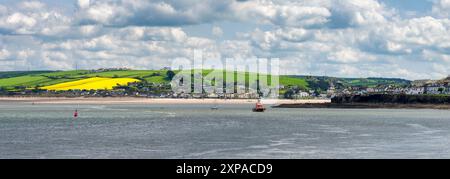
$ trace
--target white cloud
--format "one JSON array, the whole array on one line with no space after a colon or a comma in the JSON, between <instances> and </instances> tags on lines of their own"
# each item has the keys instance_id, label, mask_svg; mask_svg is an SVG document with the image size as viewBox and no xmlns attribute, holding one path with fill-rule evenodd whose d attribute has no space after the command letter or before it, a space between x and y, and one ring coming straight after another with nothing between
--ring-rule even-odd
<instances>
[{"instance_id":1,"label":"white cloud","mask_svg":"<svg viewBox=\"0 0 450 179\"><path fill-rule=\"evenodd\" d=\"M84 26L80 26L79 31L80 29L80 33L84 36L89 36L95 34L99 32L101 27L93 25L86 25Z\"/></svg>"},{"instance_id":2,"label":"white cloud","mask_svg":"<svg viewBox=\"0 0 450 179\"><path fill-rule=\"evenodd\" d=\"M9 51L5 49L1 49L0 52L0 59L5 60L3 59L8 59L10 56L11 55Z\"/></svg>"},{"instance_id":3,"label":"white cloud","mask_svg":"<svg viewBox=\"0 0 450 179\"><path fill-rule=\"evenodd\" d=\"M10 8L5 10L0 10L5 12L0 13L0 33L14 34L21 35L52 35L63 32L68 32L70 27L71 19L60 13L54 10L50 10L46 8L45 4L35 1L27 1L25 2L19 3L19 9L14 9Z\"/></svg>"},{"instance_id":4,"label":"white cloud","mask_svg":"<svg viewBox=\"0 0 450 179\"><path fill-rule=\"evenodd\" d=\"M216 26L215 25L212 29L212 34L217 37L221 37L223 35L223 31L220 27Z\"/></svg>"},{"instance_id":5,"label":"white cloud","mask_svg":"<svg viewBox=\"0 0 450 179\"><path fill-rule=\"evenodd\" d=\"M26 33L31 33L27 30L35 26L37 22L34 18L24 14L16 12L17 13L14 13L5 17L3 17L0 23L0 27L4 27L6 29L16 30L17 32Z\"/></svg>"},{"instance_id":6,"label":"white cloud","mask_svg":"<svg viewBox=\"0 0 450 179\"><path fill-rule=\"evenodd\" d=\"M145 26L171 26L191 24L196 24L208 22L218 19L227 14L221 14L227 11L228 2L214 1L200 1L196 0L182 1L164 1L156 0L151 2L149 1L129 1L121 0L117 1L107 0L102 1L94 1L90 2L89 6L80 4L77 6L84 6L77 13L77 21L82 24L100 24L110 26L126 26L130 25Z\"/></svg>"},{"instance_id":7,"label":"white cloud","mask_svg":"<svg viewBox=\"0 0 450 179\"><path fill-rule=\"evenodd\" d=\"M249 41L243 40L227 40L219 44L219 47L218 47L223 58L230 58L243 59L247 59L253 57L254 55L252 51L252 47Z\"/></svg>"},{"instance_id":8,"label":"white cloud","mask_svg":"<svg viewBox=\"0 0 450 179\"><path fill-rule=\"evenodd\" d=\"M40 58L40 62L49 69L56 70L68 70L73 69L73 63L65 53L59 52L43 52Z\"/></svg>"},{"instance_id":9,"label":"white cloud","mask_svg":"<svg viewBox=\"0 0 450 179\"><path fill-rule=\"evenodd\" d=\"M433 14L437 16L442 18L446 18L450 17L450 0L434 0L433 6L432 9Z\"/></svg>"},{"instance_id":10,"label":"white cloud","mask_svg":"<svg viewBox=\"0 0 450 179\"><path fill-rule=\"evenodd\" d=\"M338 0L334 2L336 3L332 3L330 7L332 13L331 20L331 26L336 27L360 26L369 25L374 25L386 22L388 17L393 15L392 13L376 0L367 0L363 1L355 0Z\"/></svg>"},{"instance_id":11,"label":"white cloud","mask_svg":"<svg viewBox=\"0 0 450 179\"><path fill-rule=\"evenodd\" d=\"M359 43L368 50L376 53L399 54L403 54L420 53L423 49L435 50L444 52L449 50L449 46L450 34L446 33L450 30L450 21L447 19L436 19L429 16L427 17L422 17L391 22L387 23L382 26L373 27L367 30L366 35L361 35L358 39Z\"/></svg>"},{"instance_id":12,"label":"white cloud","mask_svg":"<svg viewBox=\"0 0 450 179\"><path fill-rule=\"evenodd\" d=\"M30 11L38 10L44 8L45 8L46 5L45 4L38 1L25 1L20 3L19 7L24 9L27 10L32 10Z\"/></svg>"},{"instance_id":13,"label":"white cloud","mask_svg":"<svg viewBox=\"0 0 450 179\"><path fill-rule=\"evenodd\" d=\"M17 59L23 59L21 60L27 59L35 54L35 51L34 50L26 49L24 50L19 50L17 54Z\"/></svg>"},{"instance_id":14,"label":"white cloud","mask_svg":"<svg viewBox=\"0 0 450 179\"><path fill-rule=\"evenodd\" d=\"M6 14L7 14L8 9L6 9L8 8L0 4L0 16L2 16Z\"/></svg>"},{"instance_id":15,"label":"white cloud","mask_svg":"<svg viewBox=\"0 0 450 179\"><path fill-rule=\"evenodd\" d=\"M170 26L196 24L208 23L214 21L220 21L229 20L267 24L272 24L280 26L309 27L321 26L328 22L331 15L329 7L324 7L319 4L307 3L309 1L289 2L281 3L268 0L240 1L217 1L209 0L205 1L191 0L169 1L161 1L157 0L152 2L142 1L127 1L121 0L117 1L105 0L104 1L78 2L79 12L77 12L78 22L82 24L101 24L109 26L125 26L129 25L146 26Z\"/></svg>"},{"instance_id":16,"label":"white cloud","mask_svg":"<svg viewBox=\"0 0 450 179\"><path fill-rule=\"evenodd\" d=\"M67 59L60 57L60 56L52 58L47 63L57 60L70 61L73 59L79 59L79 66L86 68L100 68L102 64L109 64L115 67L124 67L119 64L123 64L130 68L141 69L161 67L170 65L170 59L177 57L186 57L191 58L193 49L202 49L207 57L218 56L218 46L213 40L197 37L189 37L181 28L169 27L126 27L128 28L115 29L96 37L77 39L68 39L63 41L45 42L42 46L44 52L61 52L67 55ZM154 60L165 59L155 65ZM73 69L74 62L65 64L67 65L72 64Z\"/></svg>"},{"instance_id":17,"label":"white cloud","mask_svg":"<svg viewBox=\"0 0 450 179\"><path fill-rule=\"evenodd\" d=\"M328 18L331 14L329 10L325 7L311 6L303 4L288 3L286 4L276 4L271 1L257 0L253 1L248 1L237 3L233 3L231 7L233 12L236 16L236 18L245 21L258 21L261 23L269 23L281 26L292 26L296 27L321 25L325 24L328 20Z\"/></svg>"},{"instance_id":18,"label":"white cloud","mask_svg":"<svg viewBox=\"0 0 450 179\"><path fill-rule=\"evenodd\" d=\"M0 70L9 69L23 69L24 65L31 64L34 69L71 69L76 63L83 68L116 67L125 66L138 69L155 68L169 65L171 59L178 57L191 58L193 50L204 50L204 55L211 59L233 57L238 58L261 57L279 57L285 74L309 74L339 76L371 76L404 77L413 79L446 76L449 69L444 67L450 63L450 39L449 0L434 0L433 10L424 16L402 16L395 10L376 0L359 1L355 0L320 0L314 1L300 0L296 1L274 0L233 1L195 0L142 1L138 0L127 1L123 0L78 0L72 12L63 12L59 9L38 1L25 1L12 5L0 5L0 57L21 61L14 65L0 66ZM186 25L192 26L207 27L205 35L184 31ZM236 27L227 27L227 21L232 21ZM235 38L227 35L239 33Z\"/></svg>"},{"instance_id":19,"label":"white cloud","mask_svg":"<svg viewBox=\"0 0 450 179\"><path fill-rule=\"evenodd\" d=\"M89 7L90 5L90 0L77 0L77 6L80 8L84 9Z\"/></svg>"},{"instance_id":20,"label":"white cloud","mask_svg":"<svg viewBox=\"0 0 450 179\"><path fill-rule=\"evenodd\" d=\"M364 60L368 60L366 56L365 56L360 52L353 49L351 49L347 48L347 49L338 50L331 52L328 56L328 58L329 60L341 63L355 63Z\"/></svg>"},{"instance_id":21,"label":"white cloud","mask_svg":"<svg viewBox=\"0 0 450 179\"><path fill-rule=\"evenodd\" d=\"M439 63L449 64L450 66L450 54L443 54L435 51L429 50L423 50L421 54L422 56L421 58L426 61L433 61Z\"/></svg>"}]
</instances>

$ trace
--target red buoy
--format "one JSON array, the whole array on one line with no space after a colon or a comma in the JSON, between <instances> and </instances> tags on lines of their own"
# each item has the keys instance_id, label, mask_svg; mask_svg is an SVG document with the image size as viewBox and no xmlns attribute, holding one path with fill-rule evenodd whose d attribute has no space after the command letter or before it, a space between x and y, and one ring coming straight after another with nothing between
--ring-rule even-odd
<instances>
[{"instance_id":1,"label":"red buoy","mask_svg":"<svg viewBox=\"0 0 450 179\"><path fill-rule=\"evenodd\" d=\"M76 109L74 113L74 118L77 118L78 116L78 111Z\"/></svg>"}]
</instances>

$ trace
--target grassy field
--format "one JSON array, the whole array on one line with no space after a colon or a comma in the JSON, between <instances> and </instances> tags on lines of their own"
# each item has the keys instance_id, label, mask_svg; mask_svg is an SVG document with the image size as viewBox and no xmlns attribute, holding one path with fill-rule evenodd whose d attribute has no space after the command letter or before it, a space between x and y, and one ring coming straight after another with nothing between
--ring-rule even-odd
<instances>
[{"instance_id":1,"label":"grassy field","mask_svg":"<svg viewBox=\"0 0 450 179\"><path fill-rule=\"evenodd\" d=\"M136 70L110 71L104 72L94 72L86 70L76 70L72 71L63 71L47 72L28 74L27 75L8 78L0 78L0 86L5 88L10 89L17 87L22 87L31 88L47 86L68 82L91 78L92 77L115 78L129 78L142 79L146 80L150 82L158 83L162 83L167 81L166 71L156 70L144 70L146 71ZM3 72L5 77L7 72Z\"/></svg>"},{"instance_id":2,"label":"grassy field","mask_svg":"<svg viewBox=\"0 0 450 179\"><path fill-rule=\"evenodd\" d=\"M48 78L39 75L35 76L29 75L25 75L27 76L23 76L8 78L0 79L0 87L13 87L20 86L31 87L35 85L33 84L38 84L42 83L47 82Z\"/></svg>"},{"instance_id":3,"label":"grassy field","mask_svg":"<svg viewBox=\"0 0 450 179\"><path fill-rule=\"evenodd\" d=\"M227 81L227 76L234 76L234 80L237 81L238 78L242 78L246 80L245 84L248 85L250 76L251 75L257 76L257 73L247 72L233 72L217 70L218 71L207 70L203 70L202 76L210 75L214 76L215 75L220 75L216 73L222 73L224 79L222 80ZM309 89L309 87L307 81L303 78L294 77L290 76L279 76L279 83L280 85L289 86L297 86L301 89ZM269 84L271 84L271 75L266 75L268 85ZM188 72L183 72L186 73L190 73ZM259 77L256 78L259 79Z\"/></svg>"},{"instance_id":4,"label":"grassy field","mask_svg":"<svg viewBox=\"0 0 450 179\"><path fill-rule=\"evenodd\" d=\"M47 72L52 72L50 71L9 71L7 72L0 72L0 79L5 78L9 78L22 76L35 74L39 74Z\"/></svg>"},{"instance_id":5,"label":"grassy field","mask_svg":"<svg viewBox=\"0 0 450 179\"><path fill-rule=\"evenodd\" d=\"M344 78L340 80L345 83L346 83L347 86L358 86L375 87L378 85L394 85L398 86L409 85L409 81L401 79L385 78Z\"/></svg>"},{"instance_id":6,"label":"grassy field","mask_svg":"<svg viewBox=\"0 0 450 179\"><path fill-rule=\"evenodd\" d=\"M20 72L0 72L0 88L12 89L20 87L32 88L56 85L57 84L71 82L95 77L104 78L131 78L158 84L165 83L169 83L166 70L122 70L99 72L84 70L75 70L71 71L42 71ZM287 86L297 86L301 89L304 90L320 88L323 90L328 88L329 83L332 81L338 81L347 86L375 86L381 84L407 84L408 80L396 79L374 78L344 78L322 77L290 76L280 76L279 79L280 85ZM248 85L248 81L250 75L254 75L254 73L244 72L226 72L222 71L202 70L202 76L213 75L214 77L214 73L222 73L225 81L227 75L234 75L235 81L239 76L243 76L246 80L246 85ZM192 73L189 69L188 71L184 71L181 73ZM270 74L268 77L268 83L270 83ZM174 72L179 73L179 70Z\"/></svg>"}]
</instances>

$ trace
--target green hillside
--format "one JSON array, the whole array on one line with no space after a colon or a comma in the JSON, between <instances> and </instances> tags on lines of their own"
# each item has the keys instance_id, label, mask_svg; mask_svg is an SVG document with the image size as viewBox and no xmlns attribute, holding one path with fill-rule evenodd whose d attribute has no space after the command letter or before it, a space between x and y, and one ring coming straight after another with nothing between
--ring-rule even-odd
<instances>
[{"instance_id":1,"label":"green hillside","mask_svg":"<svg viewBox=\"0 0 450 179\"><path fill-rule=\"evenodd\" d=\"M119 78L125 77L142 79L148 82L157 83L168 83L169 81L166 70L123 70L113 71L97 72L85 70L79 70L75 71L58 71L50 72L46 71L44 72L26 73L21 76L15 75L12 77L8 77L17 72L3 72L4 77L0 77L0 87L12 88L20 86L30 88L41 86L51 85L55 84L83 79L91 77L109 77L113 78L115 77ZM307 88L307 84L305 80L300 78L291 77L285 76L280 76L280 83L284 85L288 85L299 86L303 88ZM235 74L235 79L237 79L237 75L245 75L245 78L248 80L249 73L237 72ZM213 72L211 70L203 70L203 75L205 76ZM233 73L231 72L223 72L225 80L227 73Z\"/></svg>"},{"instance_id":2,"label":"green hillside","mask_svg":"<svg viewBox=\"0 0 450 179\"><path fill-rule=\"evenodd\" d=\"M360 86L375 87L378 85L395 85L400 86L409 85L410 81L401 79L391 78L343 78L341 79L340 79L343 83L349 86Z\"/></svg>"},{"instance_id":3,"label":"green hillside","mask_svg":"<svg viewBox=\"0 0 450 179\"><path fill-rule=\"evenodd\" d=\"M372 78L374 77L366 78L341 78L337 77L317 76L291 76L291 77L303 79L307 82L309 88L312 89L325 90L329 88L331 83L337 88L345 88L358 86L361 87L375 87L381 85L388 86L386 85L399 86L408 86L411 81L403 79L395 78Z\"/></svg>"},{"instance_id":4,"label":"green hillside","mask_svg":"<svg viewBox=\"0 0 450 179\"><path fill-rule=\"evenodd\" d=\"M52 72L50 71L9 71L7 72L0 72L0 79L3 78L10 78L15 77L28 75L37 74L48 72Z\"/></svg>"},{"instance_id":5,"label":"green hillside","mask_svg":"<svg viewBox=\"0 0 450 179\"><path fill-rule=\"evenodd\" d=\"M46 71L44 72L30 73L20 76L8 77L17 72L3 72L3 76L7 77L0 77L0 87L8 88L23 87L31 88L35 87L42 86L52 85L60 83L74 81L91 77L122 77L141 78L149 81L150 82L161 83L166 82L165 77L165 71L155 70L144 70L146 71L134 70L111 71L101 72L97 72L85 70L76 70L72 71L56 71L50 72Z\"/></svg>"},{"instance_id":6,"label":"green hillside","mask_svg":"<svg viewBox=\"0 0 450 179\"><path fill-rule=\"evenodd\" d=\"M94 77L127 78L135 78L152 83L169 83L169 79L167 76L167 70L125 70L103 71L77 70L71 71L42 71L20 72L0 72L0 87L10 89L19 88L31 88L52 85L60 83L74 81ZM303 76L279 76L280 84L287 87L292 86L296 86L303 90L316 89L325 90L332 84L345 87L354 86L373 86L390 84L395 85L405 85L409 84L409 80L382 78L345 78L325 77ZM234 77L236 81L238 75L244 75L246 80L246 85L248 85L249 72L234 72ZM223 73L224 81L226 81L226 76L233 72L214 71L217 73ZM203 70L201 75L205 76L211 74L213 70ZM182 73L190 73L190 71L185 71ZM270 82L270 75L269 78L269 84Z\"/></svg>"}]
</instances>

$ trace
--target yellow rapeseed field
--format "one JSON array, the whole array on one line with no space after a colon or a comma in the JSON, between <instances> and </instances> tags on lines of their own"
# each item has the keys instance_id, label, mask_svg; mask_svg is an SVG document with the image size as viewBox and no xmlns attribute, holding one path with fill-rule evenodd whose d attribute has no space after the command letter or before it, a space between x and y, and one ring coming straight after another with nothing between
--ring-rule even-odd
<instances>
[{"instance_id":1,"label":"yellow rapeseed field","mask_svg":"<svg viewBox=\"0 0 450 179\"><path fill-rule=\"evenodd\" d=\"M139 80L131 78L110 78L92 77L94 78L90 78L71 82L62 83L54 85L42 87L42 89L59 91L70 90L101 90L105 89L109 90L113 89L113 87L120 85L126 85L131 82L135 82L139 81Z\"/></svg>"}]
</instances>

